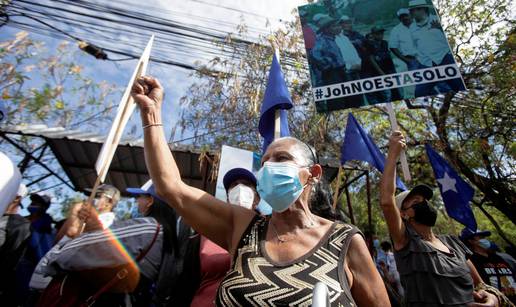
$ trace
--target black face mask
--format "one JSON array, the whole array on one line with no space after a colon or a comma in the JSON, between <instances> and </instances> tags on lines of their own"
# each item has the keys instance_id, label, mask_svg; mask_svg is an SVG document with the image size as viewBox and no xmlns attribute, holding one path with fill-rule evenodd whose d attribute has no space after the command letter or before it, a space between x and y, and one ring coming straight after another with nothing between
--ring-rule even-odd
<instances>
[{"instance_id":1,"label":"black face mask","mask_svg":"<svg viewBox=\"0 0 516 307\"><path fill-rule=\"evenodd\" d=\"M414 218L414 219L417 223L431 227L435 225L437 218L437 210L431 206L430 207L429 203L425 200L421 202L413 205L412 208L413 208L415 213Z\"/></svg>"}]
</instances>

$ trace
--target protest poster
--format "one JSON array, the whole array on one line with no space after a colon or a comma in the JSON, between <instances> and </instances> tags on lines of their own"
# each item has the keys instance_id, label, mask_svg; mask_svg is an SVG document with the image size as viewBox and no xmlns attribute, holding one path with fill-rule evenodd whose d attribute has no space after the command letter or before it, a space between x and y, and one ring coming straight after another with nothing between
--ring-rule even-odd
<instances>
[{"instance_id":1,"label":"protest poster","mask_svg":"<svg viewBox=\"0 0 516 307\"><path fill-rule=\"evenodd\" d=\"M299 11L309 66L313 93L318 113L389 102L404 99L443 94L447 92L465 90L465 85L452 53L434 6L430 0L321 0L316 3L300 6Z\"/></svg>"},{"instance_id":2,"label":"protest poster","mask_svg":"<svg viewBox=\"0 0 516 307\"><path fill-rule=\"evenodd\" d=\"M221 151L218 174L215 197L225 202L227 201L226 191L223 184L223 178L228 171L234 168L243 168L248 170L255 174L261 168L261 155L250 151L229 146L223 145ZM271 210L270 206L265 201L261 200L257 208L262 214L270 214Z\"/></svg>"}]
</instances>

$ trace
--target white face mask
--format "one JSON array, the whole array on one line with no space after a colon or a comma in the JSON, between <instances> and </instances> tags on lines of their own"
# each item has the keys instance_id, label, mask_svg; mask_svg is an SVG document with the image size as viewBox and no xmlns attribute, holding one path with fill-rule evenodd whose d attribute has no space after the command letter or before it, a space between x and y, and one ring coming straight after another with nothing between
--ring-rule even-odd
<instances>
[{"instance_id":1,"label":"white face mask","mask_svg":"<svg viewBox=\"0 0 516 307\"><path fill-rule=\"evenodd\" d=\"M248 209L252 209L255 194L253 189L243 184L238 184L228 192L228 199L229 203L247 208Z\"/></svg>"}]
</instances>

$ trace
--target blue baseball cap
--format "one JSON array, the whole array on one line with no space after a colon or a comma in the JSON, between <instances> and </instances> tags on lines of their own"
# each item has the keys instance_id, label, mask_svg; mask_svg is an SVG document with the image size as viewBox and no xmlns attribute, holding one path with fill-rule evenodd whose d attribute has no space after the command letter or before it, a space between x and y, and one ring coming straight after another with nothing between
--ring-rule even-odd
<instances>
[{"instance_id":1,"label":"blue baseball cap","mask_svg":"<svg viewBox=\"0 0 516 307\"><path fill-rule=\"evenodd\" d=\"M468 240L476 236L483 237L487 237L491 235L491 232L489 231L480 231L482 230L472 231L472 230L468 228L464 228L459 236L461 240L466 241L464 240Z\"/></svg>"},{"instance_id":2,"label":"blue baseball cap","mask_svg":"<svg viewBox=\"0 0 516 307\"><path fill-rule=\"evenodd\" d=\"M246 169L242 168L234 168L230 170L224 175L223 182L223 184L227 192L232 183L238 180L242 179L247 180L250 182L255 186L257 185L257 181L255 175L254 177L253 173Z\"/></svg>"},{"instance_id":3,"label":"blue baseball cap","mask_svg":"<svg viewBox=\"0 0 516 307\"><path fill-rule=\"evenodd\" d=\"M159 199L159 198L156 193L155 190L152 180L148 180L141 188L126 188L126 191L129 193L134 195L135 196L143 194L145 195L149 195Z\"/></svg>"}]
</instances>

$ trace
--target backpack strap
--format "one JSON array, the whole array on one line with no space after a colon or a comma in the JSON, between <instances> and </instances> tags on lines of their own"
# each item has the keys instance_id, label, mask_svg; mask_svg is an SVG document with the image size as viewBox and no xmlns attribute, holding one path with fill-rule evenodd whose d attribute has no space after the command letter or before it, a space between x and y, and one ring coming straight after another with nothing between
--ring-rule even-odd
<instances>
[{"instance_id":1,"label":"backpack strap","mask_svg":"<svg viewBox=\"0 0 516 307\"><path fill-rule=\"evenodd\" d=\"M126 268L122 268L124 269L119 270L113 278L95 293L86 300L81 306L92 306L101 295L107 292L116 284L127 277L129 273ZM152 240L146 249L142 250L139 254L135 259L136 262L138 262L145 257L150 250L153 246L156 241L160 230L162 226L158 223Z\"/></svg>"}]
</instances>

